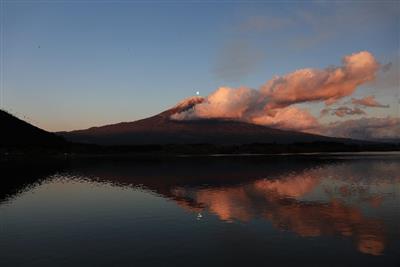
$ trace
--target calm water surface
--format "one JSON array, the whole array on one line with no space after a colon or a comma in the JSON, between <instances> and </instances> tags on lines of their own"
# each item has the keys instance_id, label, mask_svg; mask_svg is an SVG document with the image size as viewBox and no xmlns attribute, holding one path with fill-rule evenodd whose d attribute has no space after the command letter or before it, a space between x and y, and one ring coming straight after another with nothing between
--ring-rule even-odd
<instances>
[{"instance_id":1,"label":"calm water surface","mask_svg":"<svg viewBox=\"0 0 400 267\"><path fill-rule=\"evenodd\" d=\"M400 266L400 154L371 154L367 155L309 155L301 157L199 157L158 160L114 159L77 159L59 163L33 164L22 165L3 163L2 187L0 197L0 266L238 266Z\"/></svg>"}]
</instances>

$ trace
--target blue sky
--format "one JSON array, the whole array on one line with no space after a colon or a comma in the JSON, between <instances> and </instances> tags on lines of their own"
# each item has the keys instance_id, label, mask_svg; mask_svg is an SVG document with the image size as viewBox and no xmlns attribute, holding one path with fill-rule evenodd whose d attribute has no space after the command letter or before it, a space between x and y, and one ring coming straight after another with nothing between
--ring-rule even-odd
<instances>
[{"instance_id":1,"label":"blue sky","mask_svg":"<svg viewBox=\"0 0 400 267\"><path fill-rule=\"evenodd\" d=\"M323 68L333 65L340 65L343 56L363 50L371 52L381 64L392 63L392 72L399 68L399 3L395 1L325 3L313 2L260 3L250 2L196 2L188 3L177 1L138 2L128 1L1 1L2 44L2 54L2 107L42 128L53 131L77 129L124 121L131 121L159 113L182 99L194 95L197 90L205 96L221 86L245 86L257 88L275 75L282 75L304 67ZM398 85L382 82L358 88L354 96L375 95L380 102L390 104L390 108L368 111L370 116L398 116ZM317 115L322 105L309 105L310 111Z\"/></svg>"}]
</instances>

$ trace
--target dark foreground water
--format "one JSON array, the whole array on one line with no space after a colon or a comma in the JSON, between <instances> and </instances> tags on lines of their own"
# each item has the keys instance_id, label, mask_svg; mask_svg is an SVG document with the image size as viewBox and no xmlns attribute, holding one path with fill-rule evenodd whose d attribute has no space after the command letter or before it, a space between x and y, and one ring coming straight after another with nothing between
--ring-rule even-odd
<instances>
[{"instance_id":1,"label":"dark foreground water","mask_svg":"<svg viewBox=\"0 0 400 267\"><path fill-rule=\"evenodd\" d=\"M2 163L0 202L0 266L400 266L400 154L370 155L334 155L294 157L199 157L156 160L121 159L85 159L29 164Z\"/></svg>"}]
</instances>

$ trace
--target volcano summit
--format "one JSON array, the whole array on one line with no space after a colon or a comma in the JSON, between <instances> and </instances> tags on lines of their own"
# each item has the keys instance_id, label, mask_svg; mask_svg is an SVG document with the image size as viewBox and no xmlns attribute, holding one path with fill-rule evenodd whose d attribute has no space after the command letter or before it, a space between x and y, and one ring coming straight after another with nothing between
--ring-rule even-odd
<instances>
[{"instance_id":1,"label":"volcano summit","mask_svg":"<svg viewBox=\"0 0 400 267\"><path fill-rule=\"evenodd\" d=\"M68 140L73 142L97 144L102 145L132 145L155 144L205 144L236 145L256 143L269 143L282 144L299 143L322 142L350 142L350 139L335 138L305 133L277 129L240 121L227 119L207 119L177 120L173 119L175 115L193 109L196 105L205 101L203 97L191 97L179 103L175 106L157 115L147 118L131 122L124 122L81 130L57 133L63 136Z\"/></svg>"}]
</instances>

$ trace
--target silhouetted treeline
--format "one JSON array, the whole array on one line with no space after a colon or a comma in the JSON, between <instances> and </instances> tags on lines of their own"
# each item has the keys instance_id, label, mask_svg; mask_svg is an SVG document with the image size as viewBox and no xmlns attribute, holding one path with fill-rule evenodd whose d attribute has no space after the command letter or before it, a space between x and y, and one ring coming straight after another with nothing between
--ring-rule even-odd
<instances>
[{"instance_id":1,"label":"silhouetted treeline","mask_svg":"<svg viewBox=\"0 0 400 267\"><path fill-rule=\"evenodd\" d=\"M16 156L38 157L52 155L62 156L77 155L103 155L122 154L166 156L171 155L199 155L222 154L272 154L295 153L332 152L352 152L375 151L400 151L400 144L382 143L348 144L329 142L295 143L291 144L259 143L236 145L193 144L147 145L108 146L95 145L63 142L64 143L51 145L49 144L43 145L38 144L34 145L0 145L0 155L9 157Z\"/></svg>"},{"instance_id":2,"label":"silhouetted treeline","mask_svg":"<svg viewBox=\"0 0 400 267\"><path fill-rule=\"evenodd\" d=\"M180 155L184 154L193 155L222 154L270 154L293 153L333 152L351 152L374 151L400 151L400 144L384 144L380 143L360 144L349 144L318 142L312 143L276 144L264 144L258 143L242 145L227 145L199 144L177 145L173 144L167 145L146 145L124 146L105 146L85 144L70 143L64 146L50 148L48 147L35 147L31 146L21 147L14 147L2 148L3 152L11 155L16 154L22 154L31 155L38 154L97 155L126 154L145 155Z\"/></svg>"},{"instance_id":3,"label":"silhouetted treeline","mask_svg":"<svg viewBox=\"0 0 400 267\"><path fill-rule=\"evenodd\" d=\"M276 144L265 144L259 143L240 145L226 145L200 144L177 145L173 144L169 145L152 145L130 146L90 146L92 145L77 146L74 151L80 153L84 152L105 153L144 153L179 154L243 154L247 153L252 154L266 154L289 153L331 152L347 152L370 151L393 151L400 150L400 144L348 144L321 142L314 142L312 143Z\"/></svg>"}]
</instances>

